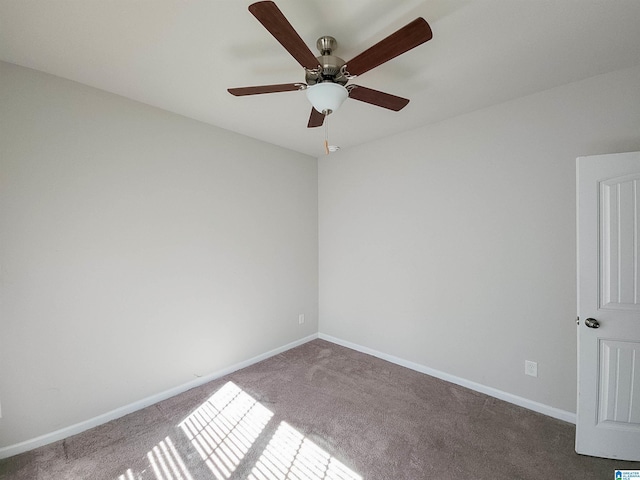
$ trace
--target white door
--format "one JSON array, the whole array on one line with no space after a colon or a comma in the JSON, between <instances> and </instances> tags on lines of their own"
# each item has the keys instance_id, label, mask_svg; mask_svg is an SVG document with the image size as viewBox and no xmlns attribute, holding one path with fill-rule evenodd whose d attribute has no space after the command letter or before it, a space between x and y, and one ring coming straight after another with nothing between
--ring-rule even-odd
<instances>
[{"instance_id":1,"label":"white door","mask_svg":"<svg viewBox=\"0 0 640 480\"><path fill-rule=\"evenodd\" d=\"M640 152L594 156L577 158L578 218L578 390L576 449L578 453L595 456L628 460L640 460Z\"/></svg>"}]
</instances>

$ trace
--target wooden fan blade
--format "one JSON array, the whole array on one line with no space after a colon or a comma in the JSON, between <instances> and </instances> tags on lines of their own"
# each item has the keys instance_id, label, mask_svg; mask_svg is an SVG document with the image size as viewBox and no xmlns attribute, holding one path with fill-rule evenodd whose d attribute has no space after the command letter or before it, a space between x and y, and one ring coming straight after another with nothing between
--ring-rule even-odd
<instances>
[{"instance_id":1,"label":"wooden fan blade","mask_svg":"<svg viewBox=\"0 0 640 480\"><path fill-rule=\"evenodd\" d=\"M292 83L290 84L279 84L271 85L255 86L235 88L229 88L228 92L235 96L240 96L262 94L290 91L300 90L303 84L297 83Z\"/></svg>"},{"instance_id":2,"label":"wooden fan blade","mask_svg":"<svg viewBox=\"0 0 640 480\"><path fill-rule=\"evenodd\" d=\"M409 103L409 99L404 98L365 87L354 85L349 92L349 97L360 101L381 107L395 111L399 111Z\"/></svg>"},{"instance_id":3,"label":"wooden fan blade","mask_svg":"<svg viewBox=\"0 0 640 480\"><path fill-rule=\"evenodd\" d=\"M297 61L303 67L309 69L316 69L320 64L314 55L279 9L273 1L260 1L249 6L249 10L256 18Z\"/></svg>"},{"instance_id":4,"label":"wooden fan blade","mask_svg":"<svg viewBox=\"0 0 640 480\"><path fill-rule=\"evenodd\" d=\"M325 116L325 115L319 112L314 108L312 107L310 116L308 124L308 128L313 128L322 126L324 122Z\"/></svg>"},{"instance_id":5,"label":"wooden fan blade","mask_svg":"<svg viewBox=\"0 0 640 480\"><path fill-rule=\"evenodd\" d=\"M424 19L420 17L363 52L354 58L346 64L346 69L350 75L360 75L410 50L432 38L432 32L430 27Z\"/></svg>"}]
</instances>

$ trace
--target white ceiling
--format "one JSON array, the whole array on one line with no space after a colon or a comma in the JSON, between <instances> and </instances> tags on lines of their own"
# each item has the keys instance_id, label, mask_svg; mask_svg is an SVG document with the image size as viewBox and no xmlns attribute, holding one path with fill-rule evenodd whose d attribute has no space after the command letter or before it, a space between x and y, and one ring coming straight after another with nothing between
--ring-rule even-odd
<instances>
[{"instance_id":1,"label":"white ceiling","mask_svg":"<svg viewBox=\"0 0 640 480\"><path fill-rule=\"evenodd\" d=\"M335 54L348 60L420 15L431 24L434 39L356 79L359 84L411 99L408 107L397 113L349 99L330 119L330 143L346 148L518 97L610 71L640 65L640 0L275 0L281 10L315 54L315 39L326 34L336 37L340 46ZM0 0L0 59L76 81L313 156L323 154L324 130L306 128L310 107L303 92L292 92L233 98L225 89L232 87L304 81L304 71L248 11L249 0Z\"/></svg>"}]
</instances>

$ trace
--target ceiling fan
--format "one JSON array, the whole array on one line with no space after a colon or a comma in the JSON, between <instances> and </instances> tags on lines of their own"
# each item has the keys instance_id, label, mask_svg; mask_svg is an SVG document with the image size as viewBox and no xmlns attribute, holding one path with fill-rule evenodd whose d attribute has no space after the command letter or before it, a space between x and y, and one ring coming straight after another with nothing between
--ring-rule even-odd
<instances>
[{"instance_id":1,"label":"ceiling fan","mask_svg":"<svg viewBox=\"0 0 640 480\"><path fill-rule=\"evenodd\" d=\"M305 70L305 82L233 88L227 89L233 96L241 96L301 90L306 90L307 96L313 107L308 123L309 128L322 126L326 115L332 114L348 98L360 101L395 111L399 111L409 103L407 99L358 85L347 85L348 81L418 46L432 38L431 28L421 16L347 62L332 53L338 47L335 38L328 36L319 37L316 44L321 56L315 56L294 29L274 2L270 1L260 1L249 6L249 10L256 18L281 44Z\"/></svg>"}]
</instances>

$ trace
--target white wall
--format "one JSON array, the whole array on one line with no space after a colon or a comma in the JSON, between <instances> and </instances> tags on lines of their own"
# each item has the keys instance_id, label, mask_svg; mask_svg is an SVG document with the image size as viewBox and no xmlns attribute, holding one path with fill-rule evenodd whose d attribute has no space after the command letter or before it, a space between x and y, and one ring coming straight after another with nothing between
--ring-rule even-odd
<instances>
[{"instance_id":1,"label":"white wall","mask_svg":"<svg viewBox=\"0 0 640 480\"><path fill-rule=\"evenodd\" d=\"M317 160L62 79L0 62L0 236L1 288L0 321L0 448L80 422L163 391L317 332ZM298 327L298 313L306 313L306 324Z\"/></svg>"},{"instance_id":2,"label":"white wall","mask_svg":"<svg viewBox=\"0 0 640 480\"><path fill-rule=\"evenodd\" d=\"M611 73L541 93L322 158L317 177L317 160L51 76L0 62L0 403L0 448L86 420L312 334L318 330L318 207L320 238L320 332L564 410L575 411L575 156L640 149L640 68ZM524 358L539 362L538 379L523 376ZM305 312L307 322L298 328L297 314Z\"/></svg>"},{"instance_id":3,"label":"white wall","mask_svg":"<svg viewBox=\"0 0 640 480\"><path fill-rule=\"evenodd\" d=\"M576 314L575 157L582 155L640 150L640 67L603 75L496 106L319 159L320 305L320 332L353 343L568 412L575 412L576 380ZM538 362L538 379L524 376L524 359Z\"/></svg>"}]
</instances>

